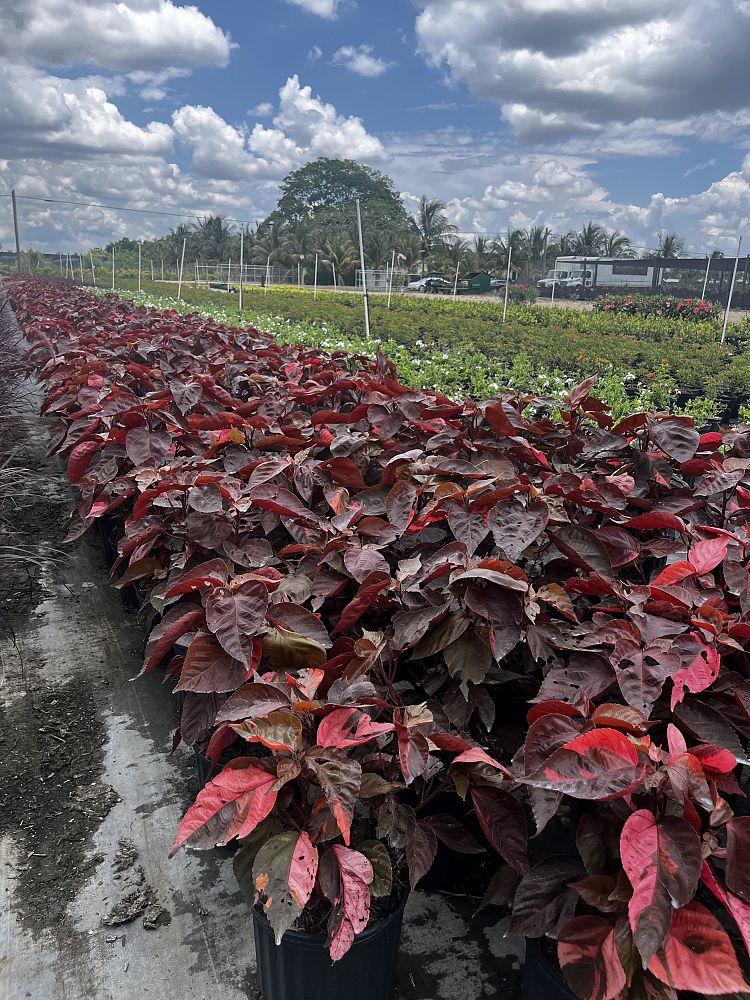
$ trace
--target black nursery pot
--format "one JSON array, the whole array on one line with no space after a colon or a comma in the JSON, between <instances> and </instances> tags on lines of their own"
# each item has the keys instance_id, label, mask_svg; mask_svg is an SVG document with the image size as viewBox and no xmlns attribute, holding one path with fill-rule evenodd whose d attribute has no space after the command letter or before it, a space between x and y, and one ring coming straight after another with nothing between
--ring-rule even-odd
<instances>
[{"instance_id":1,"label":"black nursery pot","mask_svg":"<svg viewBox=\"0 0 750 1000\"><path fill-rule=\"evenodd\" d=\"M360 1000L391 1000L405 904L406 896L397 911L369 927L355 938L352 946L345 956L336 963L332 963L323 936L289 930L283 936L281 945L276 945L272 928L264 915L253 908L252 912L259 985L263 1000L343 1000L349 996Z\"/></svg>"},{"instance_id":2,"label":"black nursery pot","mask_svg":"<svg viewBox=\"0 0 750 1000\"><path fill-rule=\"evenodd\" d=\"M572 992L560 970L545 955L535 940L526 938L526 956L522 975L523 995L524 1000L578 1000L576 994Z\"/></svg>"}]
</instances>

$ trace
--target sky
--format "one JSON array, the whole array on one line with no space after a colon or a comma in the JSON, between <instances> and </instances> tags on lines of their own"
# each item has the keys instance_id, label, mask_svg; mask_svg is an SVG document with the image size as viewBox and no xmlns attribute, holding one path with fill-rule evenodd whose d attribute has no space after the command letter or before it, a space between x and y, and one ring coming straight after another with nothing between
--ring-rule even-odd
<instances>
[{"instance_id":1,"label":"sky","mask_svg":"<svg viewBox=\"0 0 750 1000\"><path fill-rule=\"evenodd\" d=\"M678 231L697 255L717 247L731 253L740 234L750 232L750 0L471 0L202 0L194 5L162 0L0 0L0 245L12 246L11 188L19 195L22 244L48 250L77 250L118 238L158 236L180 221L217 213L254 224L276 204L279 183L288 172L320 156L352 158L390 174L411 212L423 193L444 200L450 218L467 236L547 224L555 233L577 228L590 219L628 234L636 246L655 247L661 232ZM172 214L160 215L56 204L30 198L102 203Z\"/></svg>"}]
</instances>

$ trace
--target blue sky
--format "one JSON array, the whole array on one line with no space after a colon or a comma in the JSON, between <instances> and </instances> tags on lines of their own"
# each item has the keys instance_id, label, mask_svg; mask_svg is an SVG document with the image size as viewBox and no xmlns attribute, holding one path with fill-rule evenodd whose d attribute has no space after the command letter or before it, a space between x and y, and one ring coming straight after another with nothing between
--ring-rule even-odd
<instances>
[{"instance_id":1,"label":"blue sky","mask_svg":"<svg viewBox=\"0 0 750 1000\"><path fill-rule=\"evenodd\" d=\"M628 233L638 245L653 246L664 229L680 231L697 253L717 246L728 251L750 222L750 98L746 83L750 9L746 0L663 0L657 10L650 0L402 0L270 0L240 3L199 0L194 6L167 0L18 0L0 13L0 193L101 202L196 215L217 211L242 219L261 219L274 205L280 181L287 172L320 155L351 156L391 174L411 210L422 192L445 200L451 218L468 235L544 223L561 232L592 219ZM23 201L24 242L50 249L70 249L124 235L155 235L174 223L170 219ZM12 232L0 199L0 241L7 245Z\"/></svg>"}]
</instances>

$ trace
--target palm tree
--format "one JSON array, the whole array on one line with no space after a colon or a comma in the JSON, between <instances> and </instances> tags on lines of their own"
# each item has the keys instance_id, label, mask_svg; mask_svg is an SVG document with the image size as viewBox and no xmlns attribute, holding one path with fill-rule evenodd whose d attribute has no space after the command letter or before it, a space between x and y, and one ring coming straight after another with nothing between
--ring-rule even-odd
<instances>
[{"instance_id":1,"label":"palm tree","mask_svg":"<svg viewBox=\"0 0 750 1000\"><path fill-rule=\"evenodd\" d=\"M538 226L534 226L524 232L524 247L527 258L531 261L541 260L548 245L548 239L551 234L548 227Z\"/></svg>"},{"instance_id":2,"label":"palm tree","mask_svg":"<svg viewBox=\"0 0 750 1000\"><path fill-rule=\"evenodd\" d=\"M660 234L658 247L656 251L652 251L646 256L660 258L677 258L685 256L685 243L684 239L674 232L668 232Z\"/></svg>"},{"instance_id":3,"label":"palm tree","mask_svg":"<svg viewBox=\"0 0 750 1000\"><path fill-rule=\"evenodd\" d=\"M204 260L213 261L225 261L230 255L233 248L235 229L223 216L207 216L195 223L191 227L195 235L195 243L198 256Z\"/></svg>"},{"instance_id":4,"label":"palm tree","mask_svg":"<svg viewBox=\"0 0 750 1000\"><path fill-rule=\"evenodd\" d=\"M193 226L185 223L180 223L163 238L163 243L167 260L175 260L175 269L179 271L184 241L186 247L185 254L187 259L193 258L195 252L195 231Z\"/></svg>"},{"instance_id":5,"label":"palm tree","mask_svg":"<svg viewBox=\"0 0 750 1000\"><path fill-rule=\"evenodd\" d=\"M416 273L422 259L422 244L420 238L415 235L407 234L401 238L397 244L396 251L407 259L401 262L405 270L410 274Z\"/></svg>"},{"instance_id":6,"label":"palm tree","mask_svg":"<svg viewBox=\"0 0 750 1000\"><path fill-rule=\"evenodd\" d=\"M422 195L416 219L416 225L421 245L421 253L422 275L426 272L427 261L430 254L444 246L448 237L459 232L457 227L449 223L445 214L446 207L445 203L438 199L428 199L426 195Z\"/></svg>"},{"instance_id":7,"label":"palm tree","mask_svg":"<svg viewBox=\"0 0 750 1000\"><path fill-rule=\"evenodd\" d=\"M581 231L575 234L573 240L573 252L578 255L586 257L601 256L606 248L607 236L606 232L600 224L590 221L582 227Z\"/></svg>"},{"instance_id":8,"label":"palm tree","mask_svg":"<svg viewBox=\"0 0 750 1000\"><path fill-rule=\"evenodd\" d=\"M458 235L446 242L445 249L445 257L450 262L453 272L460 269L460 265L463 259L471 254L471 246L469 242Z\"/></svg>"},{"instance_id":9,"label":"palm tree","mask_svg":"<svg viewBox=\"0 0 750 1000\"><path fill-rule=\"evenodd\" d=\"M326 239L318 251L321 255L323 263L329 265L335 273L336 285L344 285L344 272L354 269L357 265L358 259L358 252L352 242L345 236L341 234L335 234Z\"/></svg>"},{"instance_id":10,"label":"palm tree","mask_svg":"<svg viewBox=\"0 0 750 1000\"><path fill-rule=\"evenodd\" d=\"M249 252L251 260L257 264L266 263L269 257L274 261L278 261L282 255L283 251L284 230L283 223L279 218L261 224L255 233L255 237Z\"/></svg>"},{"instance_id":11,"label":"palm tree","mask_svg":"<svg viewBox=\"0 0 750 1000\"><path fill-rule=\"evenodd\" d=\"M607 235L604 250L604 256L616 258L631 258L635 256L635 252L632 248L630 238L616 230Z\"/></svg>"}]
</instances>

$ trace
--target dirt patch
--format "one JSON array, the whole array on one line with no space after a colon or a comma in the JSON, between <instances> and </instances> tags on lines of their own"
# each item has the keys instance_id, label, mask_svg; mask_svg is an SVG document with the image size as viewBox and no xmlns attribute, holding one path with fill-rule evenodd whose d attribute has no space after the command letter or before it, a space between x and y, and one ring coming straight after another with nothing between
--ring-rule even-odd
<instances>
[{"instance_id":1,"label":"dirt patch","mask_svg":"<svg viewBox=\"0 0 750 1000\"><path fill-rule=\"evenodd\" d=\"M14 873L15 906L25 925L35 932L44 927L58 927L66 918L66 908L101 860L101 855L87 857L90 838L119 797L111 787L101 782L106 732L88 680L78 677L57 688L33 688L6 707L0 709L0 833L11 834L17 849L19 862Z\"/></svg>"}]
</instances>

